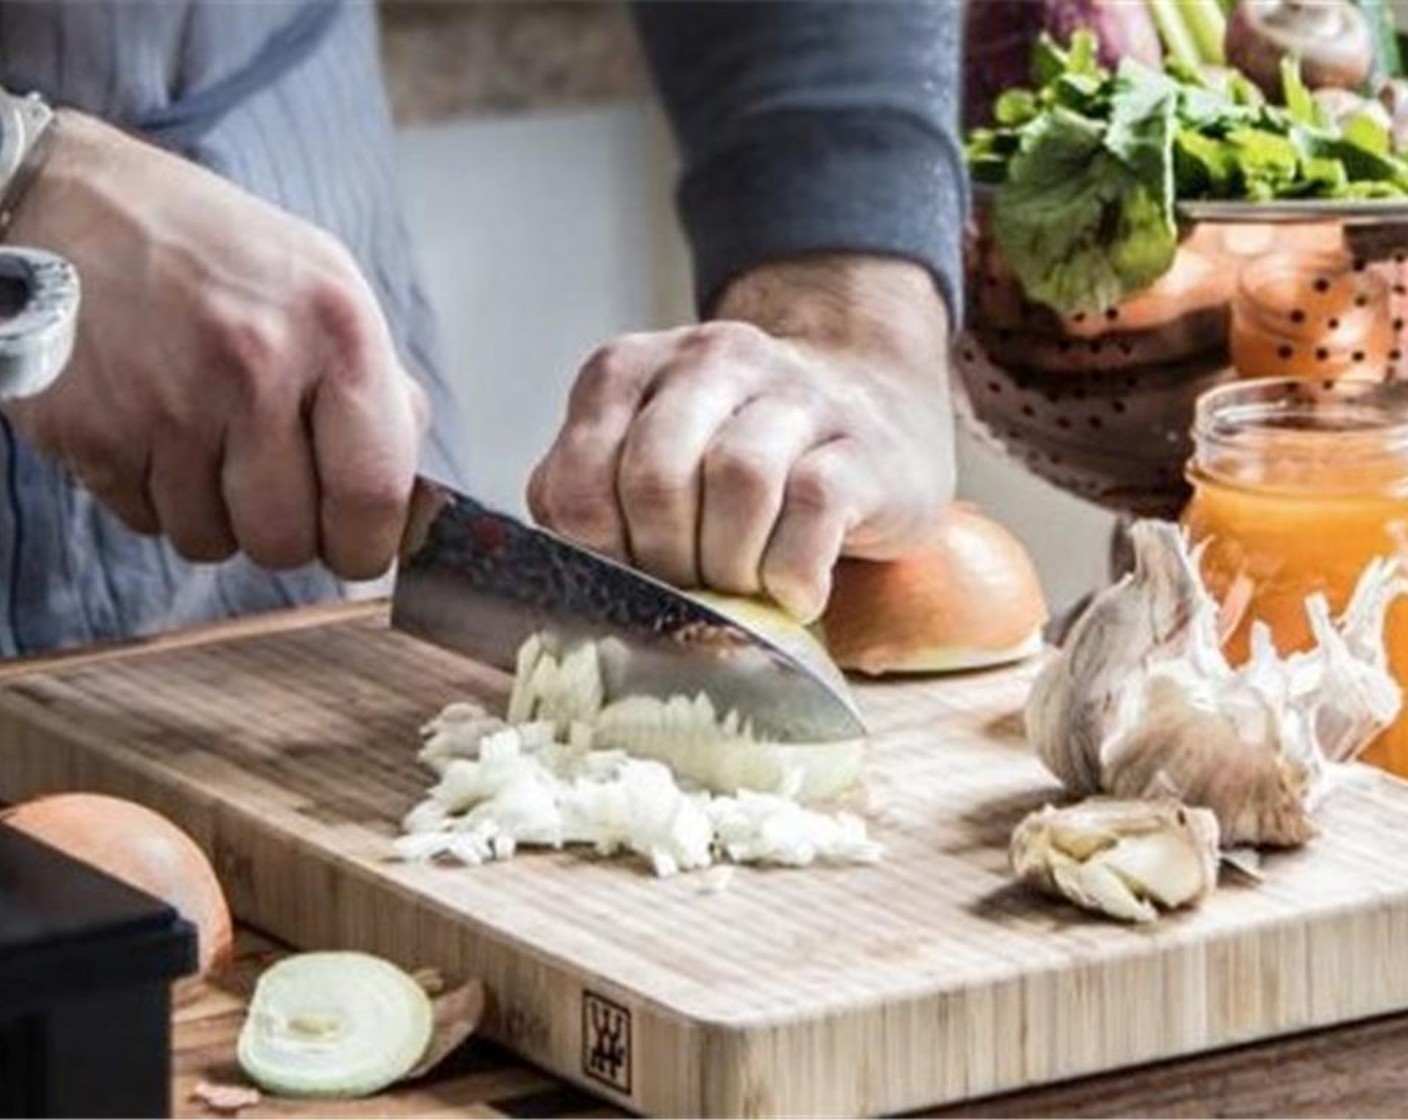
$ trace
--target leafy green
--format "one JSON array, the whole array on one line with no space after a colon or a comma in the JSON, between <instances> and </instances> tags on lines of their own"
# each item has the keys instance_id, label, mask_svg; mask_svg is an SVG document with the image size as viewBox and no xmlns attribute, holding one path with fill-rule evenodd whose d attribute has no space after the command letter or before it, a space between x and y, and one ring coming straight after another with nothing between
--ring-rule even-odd
<instances>
[{"instance_id":1,"label":"leafy green","mask_svg":"<svg viewBox=\"0 0 1408 1120\"><path fill-rule=\"evenodd\" d=\"M1294 122L1308 126L1317 126L1325 123L1318 104L1301 78L1299 57L1287 55L1280 60L1280 72L1282 83L1283 95L1286 111Z\"/></svg>"},{"instance_id":2,"label":"leafy green","mask_svg":"<svg viewBox=\"0 0 1408 1120\"><path fill-rule=\"evenodd\" d=\"M1229 144L1203 134L1192 128L1181 128L1175 137L1174 160L1176 192L1180 196L1224 197L1231 192L1234 179L1239 170L1234 148Z\"/></svg>"},{"instance_id":3,"label":"leafy green","mask_svg":"<svg viewBox=\"0 0 1408 1120\"><path fill-rule=\"evenodd\" d=\"M1066 311L1094 311L1113 304L1126 292L1150 283L1170 267L1178 235L1172 212L1175 90L1157 75L1127 61L1112 84L1110 122L1106 124L1057 104L1024 130L1020 151L1013 157L994 209L994 234L1031 297Z\"/></svg>"},{"instance_id":4,"label":"leafy green","mask_svg":"<svg viewBox=\"0 0 1408 1120\"><path fill-rule=\"evenodd\" d=\"M1391 137L1381 120L1366 111L1337 127L1304 85L1294 59L1283 66L1284 107L1267 105L1257 88L1234 70L1200 68L1174 58L1159 72L1127 59L1113 73L1098 65L1093 35L1078 31L1065 48L1043 36L1033 55L1034 89L1009 90L997 101L995 127L970 133L966 152L974 180L994 184L993 234L1029 297L1065 314L1103 309L1158 278L1171 265L1177 246L1175 202L1188 199L1363 199L1408 197L1408 161L1392 149Z\"/></svg>"},{"instance_id":5,"label":"leafy green","mask_svg":"<svg viewBox=\"0 0 1408 1120\"><path fill-rule=\"evenodd\" d=\"M1103 131L1099 125L1060 107L1035 123L1021 152L1011 160L1007 182L995 201L993 220L995 234L1031 297L1056 307L1076 310L1115 299L1128 287L1113 254L1101 238L1128 214L1142 213L1143 207L1125 206L1126 199L1141 192L1140 183L1103 146Z\"/></svg>"},{"instance_id":6,"label":"leafy green","mask_svg":"<svg viewBox=\"0 0 1408 1120\"><path fill-rule=\"evenodd\" d=\"M1008 126L1019 126L1028 122L1038 114L1039 108L1036 96L1029 89L1015 88L1003 92L994 103L993 116L999 125Z\"/></svg>"},{"instance_id":7,"label":"leafy green","mask_svg":"<svg viewBox=\"0 0 1408 1120\"><path fill-rule=\"evenodd\" d=\"M1295 183L1300 170L1301 157L1294 143L1286 136L1253 127L1238 127L1229 131L1224 141L1234 163L1233 194L1255 200L1270 200L1282 196Z\"/></svg>"},{"instance_id":8,"label":"leafy green","mask_svg":"<svg viewBox=\"0 0 1408 1120\"><path fill-rule=\"evenodd\" d=\"M1389 128L1369 111L1360 111L1341 127L1342 140L1353 146L1378 156L1387 157L1392 154L1392 136Z\"/></svg>"}]
</instances>

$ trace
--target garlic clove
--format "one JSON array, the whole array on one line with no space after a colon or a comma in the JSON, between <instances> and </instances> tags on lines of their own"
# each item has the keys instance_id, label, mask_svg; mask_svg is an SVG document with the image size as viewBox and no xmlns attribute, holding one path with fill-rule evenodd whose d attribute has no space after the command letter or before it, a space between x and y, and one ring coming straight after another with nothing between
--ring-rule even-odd
<instances>
[{"instance_id":1,"label":"garlic clove","mask_svg":"<svg viewBox=\"0 0 1408 1120\"><path fill-rule=\"evenodd\" d=\"M1099 857L1096 862L1106 867L1134 890L1139 890L1164 909L1174 909L1202 893L1208 880L1208 871L1199 860L1189 858L1190 848L1186 837L1171 831L1159 831L1143 835L1134 835L1123 838Z\"/></svg>"},{"instance_id":2,"label":"garlic clove","mask_svg":"<svg viewBox=\"0 0 1408 1120\"><path fill-rule=\"evenodd\" d=\"M1029 815L1014 830L1009 853L1011 866L1019 878L1051 894L1064 897L1082 908L1126 921L1147 923L1162 911L1196 904L1215 886L1217 872L1218 826L1216 816L1207 810L1189 809L1174 801L1120 800L1096 797L1062 808L1048 806Z\"/></svg>"},{"instance_id":3,"label":"garlic clove","mask_svg":"<svg viewBox=\"0 0 1408 1120\"><path fill-rule=\"evenodd\" d=\"M1158 910L1152 903L1139 897L1128 882L1103 862L1094 860L1082 863L1062 857L1053 862L1051 875L1059 893L1082 908L1129 922L1144 923L1157 920Z\"/></svg>"}]
</instances>

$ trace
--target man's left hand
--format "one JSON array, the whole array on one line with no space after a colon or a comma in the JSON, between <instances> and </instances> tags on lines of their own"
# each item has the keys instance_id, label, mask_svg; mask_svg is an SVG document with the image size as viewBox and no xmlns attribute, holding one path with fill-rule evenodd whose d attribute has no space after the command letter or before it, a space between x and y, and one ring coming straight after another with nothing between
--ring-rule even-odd
<instances>
[{"instance_id":1,"label":"man's left hand","mask_svg":"<svg viewBox=\"0 0 1408 1120\"><path fill-rule=\"evenodd\" d=\"M683 587L706 586L742 595L767 594L804 621L819 615L829 595L831 570L840 555L891 559L922 543L953 494L954 474L946 309L927 271L906 261L829 255L776 264L750 272L725 290L713 321L668 331L623 336L602 347L585 363L571 393L565 423L529 483L529 505L539 522Z\"/></svg>"}]
</instances>

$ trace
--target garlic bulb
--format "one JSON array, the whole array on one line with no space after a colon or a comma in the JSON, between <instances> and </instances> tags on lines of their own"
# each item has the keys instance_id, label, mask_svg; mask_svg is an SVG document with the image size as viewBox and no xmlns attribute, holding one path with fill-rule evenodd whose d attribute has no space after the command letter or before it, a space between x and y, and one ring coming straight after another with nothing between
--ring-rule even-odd
<instances>
[{"instance_id":1,"label":"garlic bulb","mask_svg":"<svg viewBox=\"0 0 1408 1120\"><path fill-rule=\"evenodd\" d=\"M1398 715L1401 693L1387 668L1383 636L1386 609L1406 589L1395 561L1376 561L1366 570L1344 615L1335 622L1322 595L1311 596L1305 605L1316 644L1310 651L1280 657L1264 624L1253 626L1251 660L1235 670L1225 659L1218 643L1218 608L1198 577L1197 558L1176 525L1144 520L1131 530L1136 570L1096 599L1034 684L1026 709L1027 734L1047 766L1074 794L1106 793L1121 798L1171 797L1216 813L1223 844L1293 846L1304 842L1315 832L1309 813L1324 785L1327 764L1349 760Z\"/></svg>"},{"instance_id":2,"label":"garlic bulb","mask_svg":"<svg viewBox=\"0 0 1408 1120\"><path fill-rule=\"evenodd\" d=\"M1155 920L1161 911L1196 904L1214 888L1217 876L1219 831L1215 815L1206 809L1189 809L1173 801L1127 801L1095 797L1063 809L1049 806L1025 817L1013 834L1010 851L1012 869L1026 882L1089 910L1133 923Z\"/></svg>"}]
</instances>

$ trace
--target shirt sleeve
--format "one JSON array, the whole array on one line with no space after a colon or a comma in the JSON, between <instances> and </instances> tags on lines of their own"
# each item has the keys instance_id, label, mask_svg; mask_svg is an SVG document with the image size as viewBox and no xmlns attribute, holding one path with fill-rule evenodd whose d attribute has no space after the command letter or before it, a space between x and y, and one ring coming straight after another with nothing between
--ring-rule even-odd
<instances>
[{"instance_id":1,"label":"shirt sleeve","mask_svg":"<svg viewBox=\"0 0 1408 1120\"><path fill-rule=\"evenodd\" d=\"M897 0L893 2L653 2L633 4L633 15L682 152L684 167L679 192L680 213L693 251L697 300L706 309L732 277L772 258L822 251L868 252L908 258L930 268L957 321L961 312L961 234L967 202L966 178L957 134L961 5L953 0Z\"/></svg>"}]
</instances>

